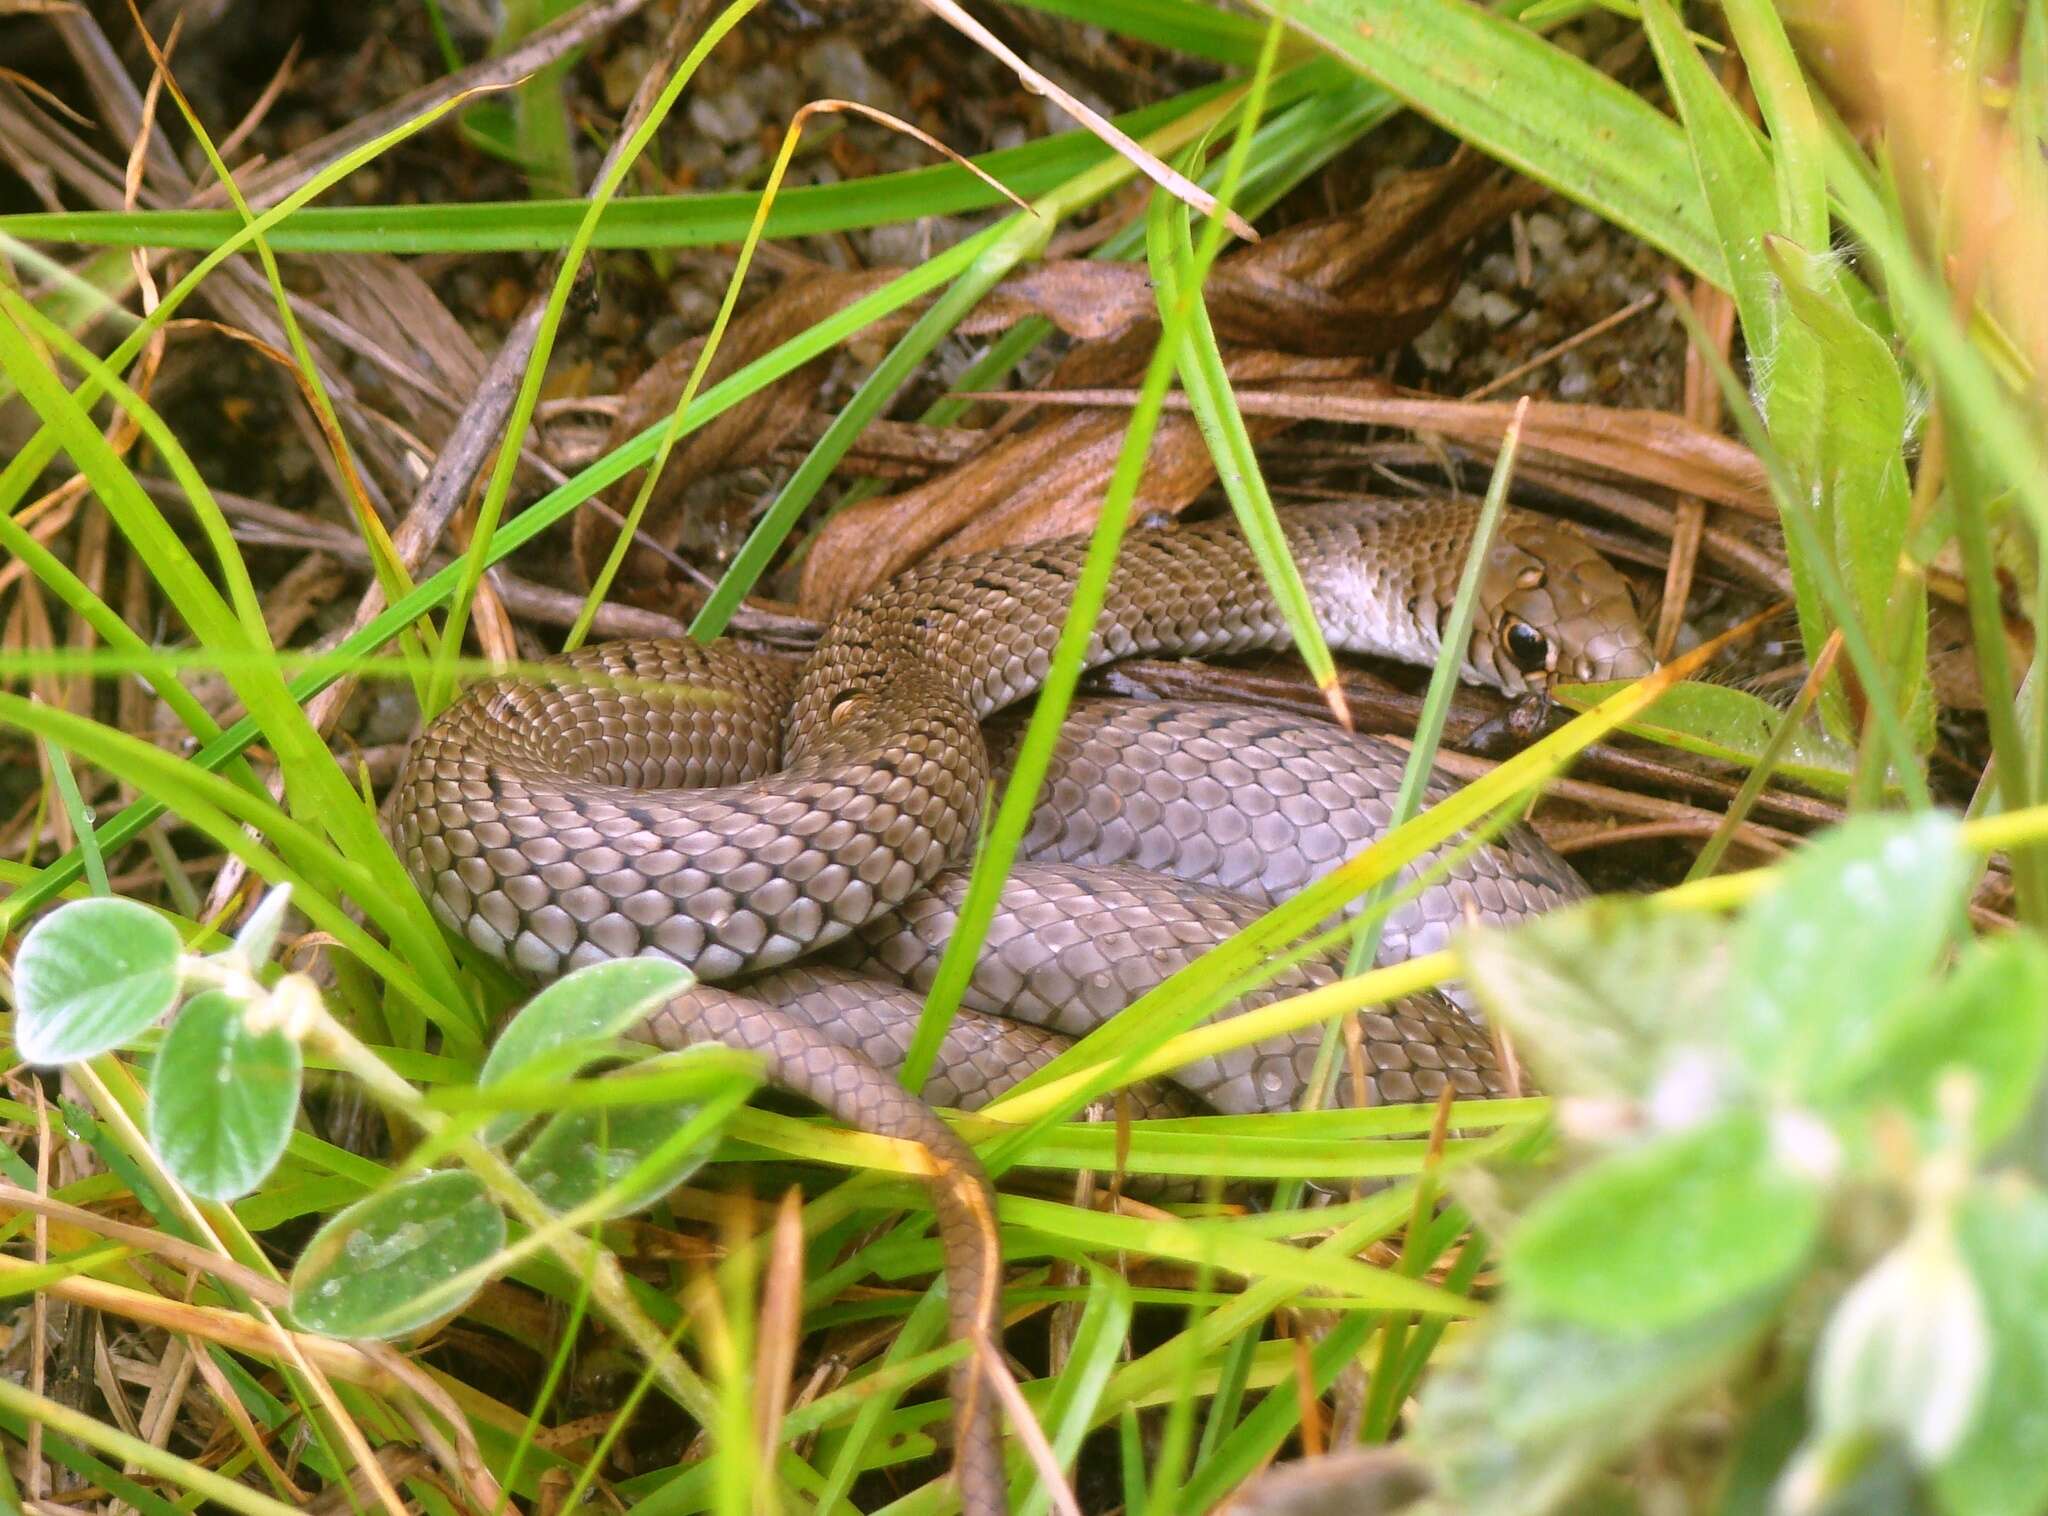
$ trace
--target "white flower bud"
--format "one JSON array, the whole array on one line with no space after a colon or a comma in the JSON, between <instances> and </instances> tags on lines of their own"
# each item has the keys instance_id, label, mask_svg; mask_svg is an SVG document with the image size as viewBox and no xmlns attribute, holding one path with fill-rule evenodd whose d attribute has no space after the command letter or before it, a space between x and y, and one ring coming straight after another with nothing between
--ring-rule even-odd
<instances>
[{"instance_id":1,"label":"white flower bud","mask_svg":"<svg viewBox=\"0 0 2048 1516\"><path fill-rule=\"evenodd\" d=\"M251 969L267 961L275 945L290 904L292 887L287 884L270 889L259 902L237 935L235 946Z\"/></svg>"},{"instance_id":2,"label":"white flower bud","mask_svg":"<svg viewBox=\"0 0 2048 1516\"><path fill-rule=\"evenodd\" d=\"M1812 1384L1815 1418L1824 1437L1869 1432L1895 1435L1923 1468L1940 1463L1970 1430L1990 1369L1991 1341L1982 1301L1944 1209L1918 1219L1905 1239L1850 1289L1830 1318L1820 1341Z\"/></svg>"}]
</instances>

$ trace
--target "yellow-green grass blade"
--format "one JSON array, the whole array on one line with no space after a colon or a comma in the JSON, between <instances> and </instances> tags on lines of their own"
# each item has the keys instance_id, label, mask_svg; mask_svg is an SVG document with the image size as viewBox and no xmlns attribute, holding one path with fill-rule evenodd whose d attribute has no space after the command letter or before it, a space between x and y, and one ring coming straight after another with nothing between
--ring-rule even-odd
<instances>
[{"instance_id":1,"label":"yellow-green grass blade","mask_svg":"<svg viewBox=\"0 0 2048 1516\"><path fill-rule=\"evenodd\" d=\"M1037 257L1056 223L1128 181L1135 169L1122 158L1110 158L1073 177L1034 203L1031 214L1015 216L981 235L988 239L967 267L887 354L844 405L758 523L692 623L692 635L705 641L719 634L860 433L880 413L919 366L995 284L1021 262ZM1217 96L1146 137L1143 145L1156 154L1170 153L1189 140L1230 120L1243 101L1241 90ZM991 367L1006 369L1035 343L1038 329L1028 324L999 343ZM942 420L966 403L942 401L933 408L934 419ZM1305 69L1286 84L1290 93L1299 92L1311 76Z\"/></svg>"},{"instance_id":2,"label":"yellow-green grass blade","mask_svg":"<svg viewBox=\"0 0 2048 1516\"><path fill-rule=\"evenodd\" d=\"M1205 982L1235 983L1256 973L1264 960L1415 859L1509 805L1563 769L1578 752L1642 710L1714 652L1710 643L1627 688L1409 821L1147 994L1109 1025L1062 1054L989 1109L992 1116L1027 1123L1015 1143L1035 1126L1065 1119L1083 1105L1132 1077L1168 1070L1220 1045L1240 1046L1277 1032L1297 1029L1335 1014L1426 988L1454 975L1455 965L1448 952L1415 959L1177 1036L1160 1046L1158 1032L1182 1024L1184 1002ZM1101 1063L1098 1042L1125 1050ZM999 1148L988 1160L1000 1169L1009 1150Z\"/></svg>"},{"instance_id":3,"label":"yellow-green grass blade","mask_svg":"<svg viewBox=\"0 0 2048 1516\"><path fill-rule=\"evenodd\" d=\"M473 90L457 96L361 146L309 178L306 184L250 223L238 226L232 213L220 213L223 222L215 232L197 245L208 251L163 296L155 308L133 326L104 362L109 370L120 372L139 355L150 337L166 323L213 270L260 233L269 233L310 201L386 151L426 127L476 94ZM0 513L10 513L57 451L57 441L47 425L26 443L0 472ZM102 393L89 378L76 395L80 406L88 409Z\"/></svg>"},{"instance_id":4,"label":"yellow-green grass blade","mask_svg":"<svg viewBox=\"0 0 2048 1516\"><path fill-rule=\"evenodd\" d=\"M1237 404L1201 290L1208 264L1198 261L1186 205L1167 206L1147 219L1148 258L1162 321L1187 300L1187 312L1174 358L1178 377L1232 509L1310 674L1339 719L1348 719L1334 663L1299 571L1291 557L1249 433ZM1273 66L1281 33L1277 22L1269 25L1253 89ZM1226 181L1240 180L1251 137L1241 131L1233 145L1234 163L1226 167ZM1256 93L1249 107L1253 120L1261 114Z\"/></svg>"},{"instance_id":5,"label":"yellow-green grass blade","mask_svg":"<svg viewBox=\"0 0 2048 1516\"><path fill-rule=\"evenodd\" d=\"M335 856L318 835L269 802L146 741L70 713L0 691L0 721L58 743L141 790L173 799L179 816L272 885L293 885L295 906L439 1025L455 1046L474 1052L480 1045L480 1031L461 1010L461 1002L442 1003L415 972L422 944L396 939L403 956L380 943L349 916L343 906L285 857L325 859L323 883L336 894L368 894L366 872L358 865ZM275 854L248 838L244 826L259 828L281 851Z\"/></svg>"},{"instance_id":6,"label":"yellow-green grass blade","mask_svg":"<svg viewBox=\"0 0 2048 1516\"><path fill-rule=\"evenodd\" d=\"M369 501L353 451L294 310L275 255L239 185L174 76L167 60L145 25L137 27L161 79L201 149L215 177L226 192L256 252L297 370L299 386L312 409L345 488L352 514L365 543L376 578L387 600L396 599L411 587L409 575Z\"/></svg>"}]
</instances>

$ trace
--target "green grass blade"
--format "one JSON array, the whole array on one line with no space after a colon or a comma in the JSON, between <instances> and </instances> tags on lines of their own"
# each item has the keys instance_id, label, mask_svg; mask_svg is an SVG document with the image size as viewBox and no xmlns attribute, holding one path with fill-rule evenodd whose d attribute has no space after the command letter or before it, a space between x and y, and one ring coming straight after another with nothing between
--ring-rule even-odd
<instances>
[{"instance_id":1,"label":"green grass blade","mask_svg":"<svg viewBox=\"0 0 2048 1516\"><path fill-rule=\"evenodd\" d=\"M0 287L0 307L10 319L0 325L0 362L93 483L98 496L205 646L238 655L271 651L255 595L230 541L222 550L241 609L230 608L79 403L35 358L16 322L25 322L67 345L89 376L132 415L192 496L196 512L224 533L226 524L189 459L161 419L108 368L61 333L11 291ZM413 961L450 1005L461 1003L453 962L435 925L376 823L374 812L357 796L272 661L230 657L222 671L276 752L295 815L316 817L352 865L363 872L351 891L369 915L414 956ZM316 847L295 856L299 868L321 872L327 850Z\"/></svg>"},{"instance_id":2,"label":"green grass blade","mask_svg":"<svg viewBox=\"0 0 2048 1516\"><path fill-rule=\"evenodd\" d=\"M1733 296L1751 351L1765 356L1765 369L1771 368L1768 356L1775 352L1780 309L1763 244L1764 237L1782 229L1778 215L1774 163L1751 123L1701 59L1670 0L1640 0L1642 20L1665 81L1685 128L1683 139L1692 158L1697 185L1723 253L1730 278L1723 287Z\"/></svg>"},{"instance_id":3,"label":"green grass blade","mask_svg":"<svg viewBox=\"0 0 2048 1516\"><path fill-rule=\"evenodd\" d=\"M1718 287L1729 283L1726 261L1703 202L1682 131L1641 97L1521 25L1464 0L1260 0L1260 5L1399 97L1444 129L1640 237Z\"/></svg>"},{"instance_id":4,"label":"green grass blade","mask_svg":"<svg viewBox=\"0 0 2048 1516\"><path fill-rule=\"evenodd\" d=\"M270 233L310 201L386 151L431 124L475 94L471 92L449 100L336 160L252 223L240 225L233 213L217 213L218 228L193 246L208 249L188 273L173 285L149 314L134 325L105 360L108 369L119 373L141 353L144 346L219 265L261 233ZM0 471L0 513L11 512L58 450L54 433L45 425ZM77 394L79 406L89 408L102 392L88 379Z\"/></svg>"},{"instance_id":5,"label":"green grass blade","mask_svg":"<svg viewBox=\"0 0 2048 1516\"><path fill-rule=\"evenodd\" d=\"M1208 267L1198 262L1185 205L1148 218L1148 259L1163 322L1187 300L1187 314L1175 358L1177 373L1233 511L1313 680L1341 720L1346 718L1336 669L1299 571L1291 558L1249 433L1237 404L1200 288ZM1276 22L1268 28L1248 108L1254 121L1261 113L1257 90L1273 66L1281 33ZM1226 181L1239 181L1252 136L1240 132L1233 149L1234 162L1226 169Z\"/></svg>"},{"instance_id":6,"label":"green grass blade","mask_svg":"<svg viewBox=\"0 0 2048 1516\"><path fill-rule=\"evenodd\" d=\"M1105 602L1110 577L1132 510L1152 436L1156 430L1182 338L1199 297L1192 285L1163 317L1161 335L1148 366L1061 631L993 824L977 857L959 917L936 972L923 1015L905 1058L902 1079L909 1090L921 1090L958 1008L1035 804L1062 724L1078 684L1086 651ZM1269 47L1255 76L1217 199L1218 213L1205 222L1203 243L1193 263L1198 280L1220 248L1227 215L1264 98L1273 53ZM1151 214L1164 216L1165 200L1155 195Z\"/></svg>"},{"instance_id":7,"label":"green grass blade","mask_svg":"<svg viewBox=\"0 0 2048 1516\"><path fill-rule=\"evenodd\" d=\"M1125 1342L1133 1313L1132 1289L1120 1274L1102 1268L1091 1271L1085 1306L1068 1358L1040 1415L1047 1427L1059 1468L1071 1470L1083 1439L1095 1419L1100 1401ZM1013 1489L1013 1504L1018 1516L1043 1516L1050 1504L1051 1491L1036 1480L1035 1471L1021 1490Z\"/></svg>"},{"instance_id":8,"label":"green grass blade","mask_svg":"<svg viewBox=\"0 0 2048 1516\"><path fill-rule=\"evenodd\" d=\"M453 691L452 659L461 651L469 608L491 558L492 543L515 479L520 451L546 375L547 365L570 292L578 277L599 219L709 53L753 8L759 0L735 0L717 15L683 59L596 184L557 270L515 401L504 427L504 437L486 490L477 510L471 543L456 565L461 571L448 607L442 640L427 685L424 712L431 718L446 704ZM676 428L664 427L664 435L671 435Z\"/></svg>"},{"instance_id":9,"label":"green grass blade","mask_svg":"<svg viewBox=\"0 0 2048 1516\"><path fill-rule=\"evenodd\" d=\"M1037 256L1058 222L1128 181L1135 169L1121 158L1110 158L1061 185L1033 205L1031 214L1018 215L974 237L974 260L894 346L841 409L751 533L691 625L691 635L707 641L721 633L733 611L751 589L855 440L945 337L999 281L1021 263ZM1235 95L1222 95L1146 137L1144 146L1155 153L1168 153L1227 118L1237 103ZM998 345L1000 355L991 365L1009 366L1028 349L1036 332L1019 332Z\"/></svg>"},{"instance_id":10,"label":"green grass blade","mask_svg":"<svg viewBox=\"0 0 2048 1516\"><path fill-rule=\"evenodd\" d=\"M462 1050L473 1054L480 1046L480 1030L454 1009L461 1001L442 1003L416 974L418 944L402 942L403 958L377 941L288 860L325 859L328 872L322 882L353 895L365 892L361 869L335 857L322 838L275 807L266 796L256 796L149 743L87 719L9 694L0 693L0 721L59 744L142 790L168 797L183 819L272 885L293 885L295 906L440 1025ZM257 827L279 847L275 854L250 840L243 827Z\"/></svg>"},{"instance_id":11,"label":"green grass blade","mask_svg":"<svg viewBox=\"0 0 2048 1516\"><path fill-rule=\"evenodd\" d=\"M380 252L394 255L504 251L560 251L569 245L588 213L587 201L487 202L421 206L385 205L299 209L310 196L299 193L258 219L278 252ZM998 205L1002 197L965 169L946 164L830 185L797 187L779 198L764 234L773 239L799 238L935 216L966 215ZM752 190L642 197L613 201L591 236L592 248L677 249L735 244L744 236L760 198ZM238 230L232 211L39 212L0 216L0 237L93 246L216 250ZM975 165L1026 198L1044 194L1111 155L1091 133L1076 131L973 158ZM1113 120L1126 133L1140 137L1213 100L1235 86L1213 83ZM390 144L382 139L343 160L351 171ZM408 135L474 95L438 108L393 136ZM323 189L342 174L322 173Z\"/></svg>"},{"instance_id":12,"label":"green grass blade","mask_svg":"<svg viewBox=\"0 0 2048 1516\"><path fill-rule=\"evenodd\" d=\"M1178 52L1227 64L1253 67L1261 45L1261 28L1251 19L1223 9L1204 6L1188 0L1022 0L1031 9L1060 16Z\"/></svg>"},{"instance_id":13,"label":"green grass blade","mask_svg":"<svg viewBox=\"0 0 2048 1516\"><path fill-rule=\"evenodd\" d=\"M93 816L85 805L68 759L62 747L46 740L44 744L52 776L65 811L83 852L85 872L91 892L99 897L113 894L102 856L93 833Z\"/></svg>"},{"instance_id":14,"label":"green grass blade","mask_svg":"<svg viewBox=\"0 0 2048 1516\"><path fill-rule=\"evenodd\" d=\"M257 223L257 217L199 117L177 83L156 41L143 26L140 33L160 76L220 185L224 188L259 259L298 374L300 388L314 412L369 552L372 567L387 600L400 597L411 583L371 505L346 434L295 313L275 254ZM260 618L250 633L259 639Z\"/></svg>"},{"instance_id":15,"label":"green grass blade","mask_svg":"<svg viewBox=\"0 0 2048 1516\"><path fill-rule=\"evenodd\" d=\"M1911 804L1922 809L1931 803L1925 774L1890 683L1889 667L1880 657L1853 595L1821 539L1798 482L1730 368L1713 347L1689 306L1681 303L1673 307L1721 389L1725 407L1768 472L1790 544L1805 555L1820 600L1843 635L1843 645L1863 684L1871 715L1888 748L1890 760Z\"/></svg>"},{"instance_id":16,"label":"green grass blade","mask_svg":"<svg viewBox=\"0 0 2048 1516\"><path fill-rule=\"evenodd\" d=\"M1527 404L1526 400L1517 409L1504 434L1453 602L1389 821L1390 828L1403 827L1420 808L1472 637L1479 589L1491 547L1505 510ZM1376 959L1385 915L1371 908L1392 891L1389 880L1364 897L1366 908L1346 962L1347 973L1358 974ZM1325 1057L1334 1050L1334 1040L1326 1040Z\"/></svg>"}]
</instances>

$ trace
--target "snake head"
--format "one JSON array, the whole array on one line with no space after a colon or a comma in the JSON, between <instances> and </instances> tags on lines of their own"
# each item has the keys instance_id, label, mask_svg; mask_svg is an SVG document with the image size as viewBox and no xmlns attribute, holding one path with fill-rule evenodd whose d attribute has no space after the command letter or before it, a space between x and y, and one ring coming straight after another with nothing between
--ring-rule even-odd
<instances>
[{"instance_id":1,"label":"snake head","mask_svg":"<svg viewBox=\"0 0 2048 1516\"><path fill-rule=\"evenodd\" d=\"M1487 558L1469 660L1481 677L1511 696L1547 689L1553 682L1592 682L1640 677L1655 668L1650 641L1641 624L1627 580L1576 531L1544 518L1512 513L1502 524Z\"/></svg>"}]
</instances>

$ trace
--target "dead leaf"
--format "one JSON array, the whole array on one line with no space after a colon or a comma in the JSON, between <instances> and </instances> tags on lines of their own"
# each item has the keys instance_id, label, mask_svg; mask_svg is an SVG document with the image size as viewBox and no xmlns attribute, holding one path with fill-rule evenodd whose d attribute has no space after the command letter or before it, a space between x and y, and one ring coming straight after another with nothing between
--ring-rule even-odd
<instances>
[{"instance_id":1,"label":"dead leaf","mask_svg":"<svg viewBox=\"0 0 2048 1516\"><path fill-rule=\"evenodd\" d=\"M1764 522L1778 520L1763 466L1745 445L1669 412L1576 405L1562 402L1531 402L1523 434L1523 452L1575 464L1596 474L1696 495ZM1238 392L1238 407L1248 417L1351 422L1440 434L1471 444L1494 445L1501 439L1516 406L1392 392L1304 395L1270 389ZM1127 408L1138 398L1135 389L1044 390L986 397L1089 409L1107 406ZM1185 408L1185 400L1169 396L1169 407Z\"/></svg>"},{"instance_id":2,"label":"dead leaf","mask_svg":"<svg viewBox=\"0 0 2048 1516\"><path fill-rule=\"evenodd\" d=\"M677 445L649 502L640 530L650 540L672 547L681 535L684 491L694 480L761 462L807 419L809 400L831 358L816 359L734 406ZM706 389L894 277L892 270L851 274L825 270L796 276L731 322L703 382ZM631 387L606 439L605 451L612 451L672 412L702 343L691 341L665 354ZM578 512L571 532L574 563L585 584L593 582L617 539L618 525L597 511ZM616 593L626 598L664 598L669 592L670 566L655 552L638 549L627 556ZM622 515L636 498L644 471L637 471L612 488L605 499Z\"/></svg>"},{"instance_id":3,"label":"dead leaf","mask_svg":"<svg viewBox=\"0 0 2048 1516\"><path fill-rule=\"evenodd\" d=\"M826 621L862 593L929 555L958 556L989 547L1077 534L1091 528L1123 441L1129 418L1123 411L1091 409L1051 417L1005 438L941 476L899 494L866 500L841 512L826 525L805 561L798 603L804 614ZM1174 414L1163 417L1151 443L1133 517L1177 514L1206 490L1215 476L1209 452L1191 416ZM1307 361L1270 353L1249 353L1231 365L1233 377L1264 376ZM1256 443L1275 435L1289 423L1251 417L1247 427ZM1332 381L1310 379L1289 390L1309 398Z\"/></svg>"},{"instance_id":4,"label":"dead leaf","mask_svg":"<svg viewBox=\"0 0 2048 1516\"><path fill-rule=\"evenodd\" d=\"M317 260L327 304L338 317L390 361L410 371L425 386L431 386L453 409L415 409L405 415L406 425L431 446L438 446L452 425L454 414L482 382L488 362L466 329L452 316L422 277L405 261L380 255L334 255Z\"/></svg>"}]
</instances>

